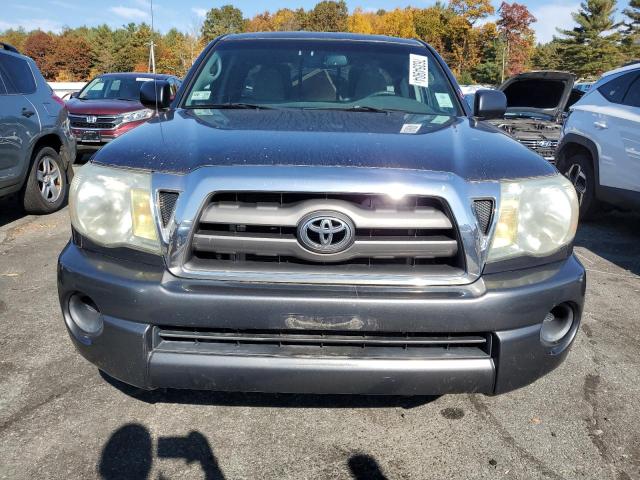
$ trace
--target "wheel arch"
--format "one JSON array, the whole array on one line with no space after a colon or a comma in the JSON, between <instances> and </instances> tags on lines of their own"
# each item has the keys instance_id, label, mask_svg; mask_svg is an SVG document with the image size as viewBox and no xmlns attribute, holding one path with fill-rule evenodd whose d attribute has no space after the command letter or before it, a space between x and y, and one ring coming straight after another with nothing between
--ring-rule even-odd
<instances>
[{"instance_id":1,"label":"wheel arch","mask_svg":"<svg viewBox=\"0 0 640 480\"><path fill-rule=\"evenodd\" d=\"M30 151L29 160L26 164L26 173L23 180L23 188L26 183L30 171L37 154L43 147L51 147L59 153L63 162L66 162L67 156L63 153L64 144L58 135L54 133L49 133L39 137L33 144ZM64 165L66 171L68 165Z\"/></svg>"},{"instance_id":2,"label":"wheel arch","mask_svg":"<svg viewBox=\"0 0 640 480\"><path fill-rule=\"evenodd\" d=\"M561 165L562 162L578 154L584 154L590 158L591 160L595 176L595 184L596 196L597 198L600 188L599 161L599 154L596 144L592 141L586 138L576 134L572 133L565 135L557 151L556 160L556 165Z\"/></svg>"}]
</instances>

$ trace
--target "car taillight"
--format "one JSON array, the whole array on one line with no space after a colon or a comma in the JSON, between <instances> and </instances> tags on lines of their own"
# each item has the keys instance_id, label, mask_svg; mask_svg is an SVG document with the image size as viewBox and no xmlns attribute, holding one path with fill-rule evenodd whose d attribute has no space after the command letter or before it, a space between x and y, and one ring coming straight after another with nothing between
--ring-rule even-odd
<instances>
[{"instance_id":1,"label":"car taillight","mask_svg":"<svg viewBox=\"0 0 640 480\"><path fill-rule=\"evenodd\" d=\"M64 101L58 96L54 93L53 92L51 98L57 103L61 106L64 107L66 106Z\"/></svg>"}]
</instances>

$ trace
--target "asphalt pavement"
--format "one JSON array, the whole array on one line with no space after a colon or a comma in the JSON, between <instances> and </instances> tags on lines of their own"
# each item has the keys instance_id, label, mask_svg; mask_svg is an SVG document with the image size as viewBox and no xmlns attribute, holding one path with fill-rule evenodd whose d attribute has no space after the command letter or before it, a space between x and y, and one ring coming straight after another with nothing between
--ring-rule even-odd
<instances>
[{"instance_id":1,"label":"asphalt pavement","mask_svg":"<svg viewBox=\"0 0 640 480\"><path fill-rule=\"evenodd\" d=\"M640 215L611 213L579 229L576 252L588 271L588 295L582 326L568 359L559 369L527 388L497 397L478 395L402 398L388 397L239 394L178 391L140 392L106 378L74 351L62 321L56 293L56 259L70 235L67 210L41 217L23 215L14 200L0 200L0 479L184 479L188 478L229 479L598 479L627 480L640 478Z\"/></svg>"}]
</instances>

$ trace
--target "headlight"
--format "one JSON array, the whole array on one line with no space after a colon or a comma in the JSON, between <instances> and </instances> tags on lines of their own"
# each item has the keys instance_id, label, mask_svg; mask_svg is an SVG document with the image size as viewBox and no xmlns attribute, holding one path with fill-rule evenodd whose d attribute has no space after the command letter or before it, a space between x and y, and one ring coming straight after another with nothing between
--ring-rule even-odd
<instances>
[{"instance_id":1,"label":"headlight","mask_svg":"<svg viewBox=\"0 0 640 480\"><path fill-rule=\"evenodd\" d=\"M577 230L579 206L574 187L563 175L556 175L551 177L511 182L504 182L501 186L501 197L497 223L488 259L489 263L521 256L545 257L553 254L572 241Z\"/></svg>"},{"instance_id":2,"label":"headlight","mask_svg":"<svg viewBox=\"0 0 640 480\"><path fill-rule=\"evenodd\" d=\"M122 115L122 123L127 123L144 120L149 118L153 115L154 111L150 109L144 109L136 111L129 112Z\"/></svg>"},{"instance_id":3,"label":"headlight","mask_svg":"<svg viewBox=\"0 0 640 480\"><path fill-rule=\"evenodd\" d=\"M72 182L69 200L72 226L81 234L96 243L108 247L128 247L157 254L161 251L155 218L152 211L151 174L129 170L110 168L88 163L78 171Z\"/></svg>"}]
</instances>

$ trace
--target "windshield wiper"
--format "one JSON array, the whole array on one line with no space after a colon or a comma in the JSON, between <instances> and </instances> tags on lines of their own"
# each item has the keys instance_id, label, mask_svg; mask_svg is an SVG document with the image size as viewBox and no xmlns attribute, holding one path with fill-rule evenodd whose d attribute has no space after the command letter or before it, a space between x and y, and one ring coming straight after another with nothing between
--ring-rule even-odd
<instances>
[{"instance_id":1,"label":"windshield wiper","mask_svg":"<svg viewBox=\"0 0 640 480\"><path fill-rule=\"evenodd\" d=\"M395 110L389 109L382 109L374 107L361 105L352 105L354 106L342 107L304 107L303 110L316 110L339 111L366 112L381 113L388 113Z\"/></svg>"},{"instance_id":2,"label":"windshield wiper","mask_svg":"<svg viewBox=\"0 0 640 480\"><path fill-rule=\"evenodd\" d=\"M205 108L216 109L244 109L267 110L271 110L276 108L264 105L245 103L222 103L220 104L212 104L192 105L188 108L207 109Z\"/></svg>"}]
</instances>

